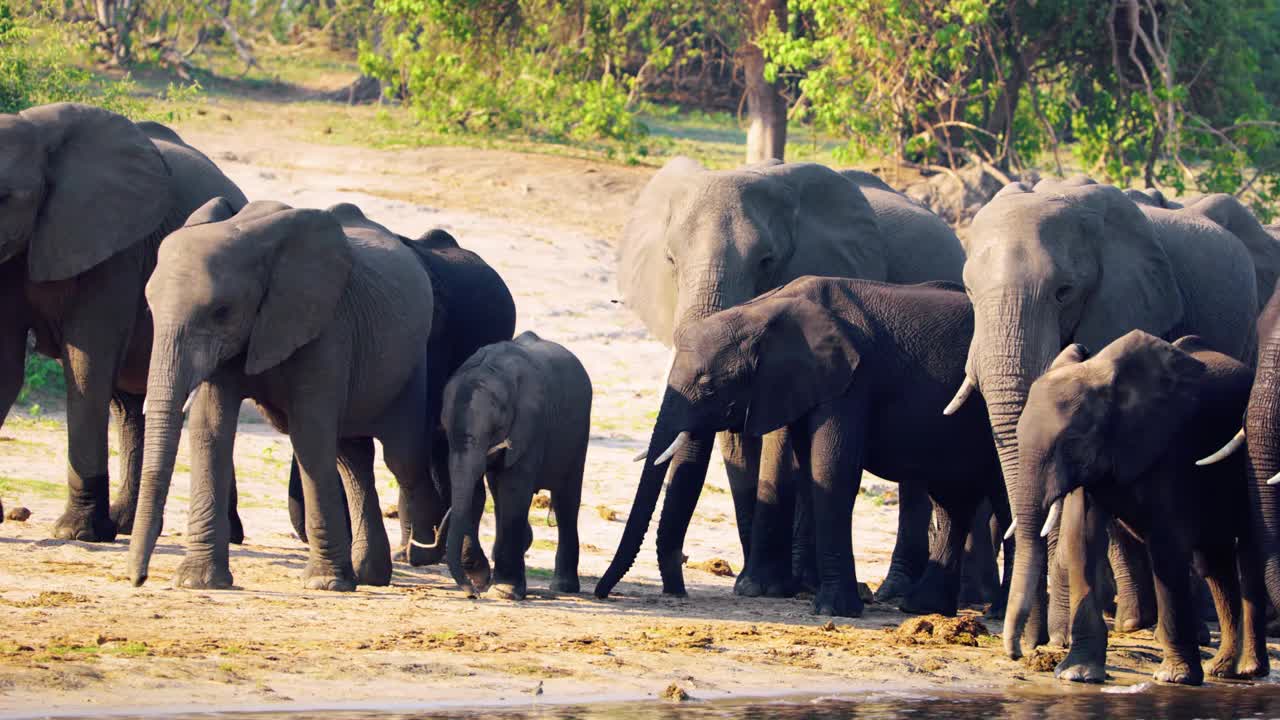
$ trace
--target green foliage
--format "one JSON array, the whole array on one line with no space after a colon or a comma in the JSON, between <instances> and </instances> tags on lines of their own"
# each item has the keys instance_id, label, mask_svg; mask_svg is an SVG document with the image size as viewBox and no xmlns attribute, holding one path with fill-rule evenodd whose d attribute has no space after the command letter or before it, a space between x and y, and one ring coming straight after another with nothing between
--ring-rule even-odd
<instances>
[{"instance_id":1,"label":"green foliage","mask_svg":"<svg viewBox=\"0 0 1280 720\"><path fill-rule=\"evenodd\" d=\"M46 21L36 15L27 0L0 0L0 112L12 113L34 105L63 101L88 102L126 114L139 109L139 103L128 95L133 85L127 80L105 82L75 63L77 56L87 51L89 46L84 27L78 24Z\"/></svg>"},{"instance_id":2,"label":"green foliage","mask_svg":"<svg viewBox=\"0 0 1280 720\"><path fill-rule=\"evenodd\" d=\"M388 18L381 47L361 45L361 70L382 80L391 93L402 93L423 121L437 131L495 133L518 130L554 141L616 140L633 145L648 133L636 116L648 80L676 63L696 61L706 22L719 19L721 29L736 13L719 9L710 0L584 0L572 3L543 0L378 0L375 7Z\"/></svg>"},{"instance_id":3,"label":"green foliage","mask_svg":"<svg viewBox=\"0 0 1280 720\"><path fill-rule=\"evenodd\" d=\"M66 388L62 366L56 361L29 350L25 362L24 383L18 398L18 404L25 404L37 398L61 397L65 394Z\"/></svg>"}]
</instances>

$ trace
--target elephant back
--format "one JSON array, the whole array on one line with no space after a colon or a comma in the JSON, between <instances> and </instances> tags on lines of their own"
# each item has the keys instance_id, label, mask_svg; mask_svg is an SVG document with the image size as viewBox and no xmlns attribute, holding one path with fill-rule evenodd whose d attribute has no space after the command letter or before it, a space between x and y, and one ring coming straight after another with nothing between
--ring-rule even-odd
<instances>
[{"instance_id":1,"label":"elephant back","mask_svg":"<svg viewBox=\"0 0 1280 720\"><path fill-rule=\"evenodd\" d=\"M191 214L212 198L221 197L227 202L233 211L237 212L247 204L247 198L234 182L224 174L219 167L203 153L184 142L178 134L169 128L157 123L146 122L138 124L159 151L170 171L172 178L172 205L160 230L160 238L183 225Z\"/></svg>"}]
</instances>

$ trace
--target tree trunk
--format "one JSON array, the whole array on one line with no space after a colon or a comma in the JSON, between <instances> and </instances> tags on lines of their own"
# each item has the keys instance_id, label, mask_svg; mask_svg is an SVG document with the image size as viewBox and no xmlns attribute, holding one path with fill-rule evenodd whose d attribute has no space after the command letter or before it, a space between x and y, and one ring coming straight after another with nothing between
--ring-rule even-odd
<instances>
[{"instance_id":1,"label":"tree trunk","mask_svg":"<svg viewBox=\"0 0 1280 720\"><path fill-rule=\"evenodd\" d=\"M739 51L744 70L746 85L745 96L749 123L746 163L757 163L772 159L784 160L787 125L787 103L781 94L779 82L768 82L765 78L765 57L754 41L772 22L785 29L787 12L785 0L752 0L749 4L749 37Z\"/></svg>"}]
</instances>

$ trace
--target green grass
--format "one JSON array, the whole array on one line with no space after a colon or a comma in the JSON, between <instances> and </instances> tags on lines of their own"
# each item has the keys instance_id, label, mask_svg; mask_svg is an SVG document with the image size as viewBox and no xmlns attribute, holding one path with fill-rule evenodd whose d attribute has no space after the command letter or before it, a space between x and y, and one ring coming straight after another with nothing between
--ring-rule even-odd
<instances>
[{"instance_id":1,"label":"green grass","mask_svg":"<svg viewBox=\"0 0 1280 720\"><path fill-rule=\"evenodd\" d=\"M60 482L22 478L16 478L8 476L0 476L0 496L10 497L21 496L33 496L41 498L54 499L64 498L66 494L66 487L64 483Z\"/></svg>"},{"instance_id":2,"label":"green grass","mask_svg":"<svg viewBox=\"0 0 1280 720\"><path fill-rule=\"evenodd\" d=\"M543 568L531 567L526 567L526 577L547 580L551 579L555 576L553 570Z\"/></svg>"}]
</instances>

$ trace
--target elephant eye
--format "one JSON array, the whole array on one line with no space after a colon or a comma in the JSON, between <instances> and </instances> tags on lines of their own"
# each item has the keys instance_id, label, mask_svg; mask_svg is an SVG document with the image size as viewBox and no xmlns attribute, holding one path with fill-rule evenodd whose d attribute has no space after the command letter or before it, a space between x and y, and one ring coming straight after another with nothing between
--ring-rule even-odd
<instances>
[{"instance_id":1,"label":"elephant eye","mask_svg":"<svg viewBox=\"0 0 1280 720\"><path fill-rule=\"evenodd\" d=\"M760 264L763 271L768 272L772 270L776 262L773 255L767 255L761 259Z\"/></svg>"},{"instance_id":2,"label":"elephant eye","mask_svg":"<svg viewBox=\"0 0 1280 720\"><path fill-rule=\"evenodd\" d=\"M665 256L667 263L675 267L676 262L674 257L670 250L666 250Z\"/></svg>"},{"instance_id":3,"label":"elephant eye","mask_svg":"<svg viewBox=\"0 0 1280 720\"><path fill-rule=\"evenodd\" d=\"M1055 299L1060 303L1065 303L1070 299L1074 292L1074 288L1069 285L1063 285L1055 293Z\"/></svg>"}]
</instances>

